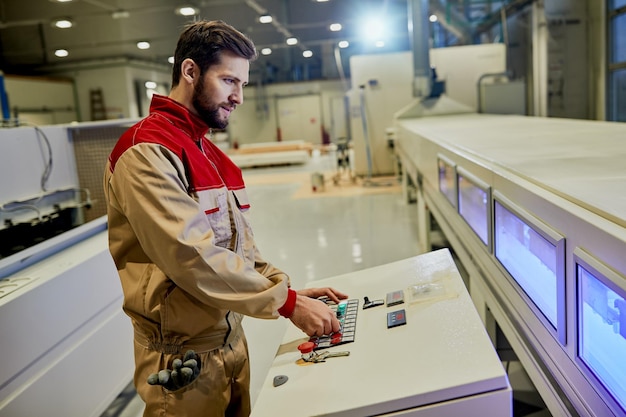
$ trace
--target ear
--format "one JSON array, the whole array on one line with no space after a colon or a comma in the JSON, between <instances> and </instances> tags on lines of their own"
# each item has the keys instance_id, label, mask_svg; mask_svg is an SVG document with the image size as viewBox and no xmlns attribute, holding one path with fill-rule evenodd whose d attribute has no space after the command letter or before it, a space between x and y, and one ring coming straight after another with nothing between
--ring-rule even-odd
<instances>
[{"instance_id":1,"label":"ear","mask_svg":"<svg viewBox=\"0 0 626 417\"><path fill-rule=\"evenodd\" d=\"M195 62L192 59L188 58L181 63L181 81L189 84L193 84L195 79L199 76L199 69Z\"/></svg>"}]
</instances>

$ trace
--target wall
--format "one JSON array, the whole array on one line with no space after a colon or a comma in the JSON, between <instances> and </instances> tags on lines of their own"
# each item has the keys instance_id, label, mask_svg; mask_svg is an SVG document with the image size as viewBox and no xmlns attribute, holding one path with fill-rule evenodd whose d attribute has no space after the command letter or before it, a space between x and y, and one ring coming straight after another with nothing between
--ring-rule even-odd
<instances>
[{"instance_id":1,"label":"wall","mask_svg":"<svg viewBox=\"0 0 626 417\"><path fill-rule=\"evenodd\" d=\"M326 132L330 132L333 118L342 116L337 114L333 114L331 102L338 97L344 98L345 94L342 84L338 81L319 81L311 82L276 84L265 86L247 87L244 91L244 103L233 113L228 129L231 143L235 141L239 144L273 142L278 140L279 115L277 113L277 102L282 98L296 97L319 96L322 116L321 126ZM320 132L320 141L314 145L322 144L322 138ZM331 138L332 142L337 138Z\"/></svg>"},{"instance_id":2,"label":"wall","mask_svg":"<svg viewBox=\"0 0 626 417\"><path fill-rule=\"evenodd\" d=\"M68 78L28 77L5 75L5 87L11 112L11 118L17 118L22 122L37 125L45 125L66 123L78 120L74 84L72 80Z\"/></svg>"},{"instance_id":3,"label":"wall","mask_svg":"<svg viewBox=\"0 0 626 417\"><path fill-rule=\"evenodd\" d=\"M74 79L78 93L78 105L80 112L80 121L92 121L90 90L100 88L103 92L104 105L107 113L107 119L130 118L138 118L140 113L136 96L135 81L140 80L144 81L151 80L161 84L170 84L170 68L162 66L154 66L121 60L88 66L83 66L69 70L61 71L62 75Z\"/></svg>"}]
</instances>

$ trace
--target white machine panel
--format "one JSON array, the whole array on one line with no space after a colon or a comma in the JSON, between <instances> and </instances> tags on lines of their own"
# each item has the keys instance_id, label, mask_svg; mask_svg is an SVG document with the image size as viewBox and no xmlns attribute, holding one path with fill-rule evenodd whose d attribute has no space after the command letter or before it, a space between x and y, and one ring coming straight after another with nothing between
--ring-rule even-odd
<instances>
[{"instance_id":1,"label":"white machine panel","mask_svg":"<svg viewBox=\"0 0 626 417\"><path fill-rule=\"evenodd\" d=\"M293 326L289 326L253 410L253 417L266 417L278 415L301 416L360 416L369 415L412 416L456 415L473 416L511 416L512 395L506 374L467 292L448 250L440 250L412 258L315 282L311 286L331 286L348 293L350 297L360 299L354 342L332 347L330 351L350 351L350 356L329 358L323 363L303 363L297 345L308 340L305 334ZM402 304L361 309L366 295L370 300L385 299L387 292L404 291L405 300ZM440 288L437 298L411 298L413 292L408 288L417 284ZM387 329L387 313L405 309L407 324ZM273 380L278 374L289 377L284 385L273 387Z\"/></svg>"}]
</instances>

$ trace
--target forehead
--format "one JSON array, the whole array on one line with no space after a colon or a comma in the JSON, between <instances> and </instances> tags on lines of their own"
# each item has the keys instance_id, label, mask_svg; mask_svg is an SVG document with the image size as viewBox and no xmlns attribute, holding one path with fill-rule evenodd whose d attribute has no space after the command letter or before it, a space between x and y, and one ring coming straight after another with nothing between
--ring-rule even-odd
<instances>
[{"instance_id":1,"label":"forehead","mask_svg":"<svg viewBox=\"0 0 626 417\"><path fill-rule=\"evenodd\" d=\"M229 51L225 51L221 53L220 61L209 68L207 72L212 73L217 76L228 76L237 78L242 81L247 82L248 80L250 63L249 63L248 59L241 57Z\"/></svg>"}]
</instances>

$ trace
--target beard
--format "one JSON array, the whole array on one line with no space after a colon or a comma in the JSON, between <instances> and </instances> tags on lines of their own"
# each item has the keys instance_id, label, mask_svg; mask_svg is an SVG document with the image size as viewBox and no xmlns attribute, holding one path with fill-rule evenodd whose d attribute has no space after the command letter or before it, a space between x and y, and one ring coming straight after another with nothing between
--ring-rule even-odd
<instances>
[{"instance_id":1,"label":"beard","mask_svg":"<svg viewBox=\"0 0 626 417\"><path fill-rule=\"evenodd\" d=\"M210 128L223 130L228 126L228 118L220 118L220 106L212 103L205 92L204 80L201 76L199 81L194 88L194 91L192 101L193 106L199 116Z\"/></svg>"}]
</instances>

